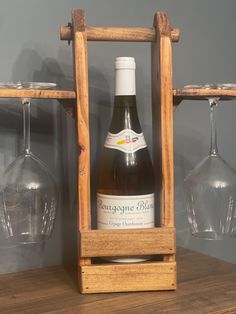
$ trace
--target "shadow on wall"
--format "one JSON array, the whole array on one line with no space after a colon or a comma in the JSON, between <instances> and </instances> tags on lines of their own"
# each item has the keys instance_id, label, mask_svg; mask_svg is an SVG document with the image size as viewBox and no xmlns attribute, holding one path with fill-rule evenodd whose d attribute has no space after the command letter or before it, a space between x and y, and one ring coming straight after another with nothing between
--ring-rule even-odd
<instances>
[{"instance_id":1,"label":"shadow on wall","mask_svg":"<svg viewBox=\"0 0 236 314\"><path fill-rule=\"evenodd\" d=\"M191 169L194 168L197 163L202 157L207 150L202 141L202 134L189 130L188 133L175 133L175 156L174 154L175 162L175 214L177 233L177 241L178 245L188 246L190 239L191 235L190 230L188 223L186 206L184 188L184 179L188 174ZM194 159L196 160L196 164L191 161Z\"/></svg>"},{"instance_id":2,"label":"shadow on wall","mask_svg":"<svg viewBox=\"0 0 236 314\"><path fill-rule=\"evenodd\" d=\"M76 248L76 196L76 181L73 176L76 174L75 168L76 144L74 128L74 122L69 118L64 109L53 101L45 100L32 100L31 121L31 135L32 149L35 155L39 157L47 166L55 178L59 188L60 201L53 233L52 238L43 245L11 246L1 235L0 246L0 273L16 271L61 263L61 261L75 256ZM57 83L59 87L67 88L73 84L72 78L65 75L62 69L63 65L52 59L43 59L37 51L27 48L20 53L13 67L12 76L12 81L34 81L53 82ZM1 106L0 125L0 134L3 134L5 139L4 145L0 145L0 157L8 155L7 160L12 162L21 151L22 143L22 108L14 100L11 106ZM5 165L0 158L0 167L4 167L3 172L5 169ZM10 142L8 139L14 137Z\"/></svg>"}]
</instances>

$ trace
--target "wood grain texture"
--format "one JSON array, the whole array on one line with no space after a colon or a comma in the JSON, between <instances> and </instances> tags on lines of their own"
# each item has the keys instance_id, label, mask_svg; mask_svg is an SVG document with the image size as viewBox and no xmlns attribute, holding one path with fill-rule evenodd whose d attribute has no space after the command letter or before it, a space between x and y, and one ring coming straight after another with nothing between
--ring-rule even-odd
<instances>
[{"instance_id":1,"label":"wood grain texture","mask_svg":"<svg viewBox=\"0 0 236 314\"><path fill-rule=\"evenodd\" d=\"M142 42L151 42L155 41L156 35L155 28L151 27L118 27L102 26L98 27L90 26L86 26L85 30L89 41L119 41ZM61 40L72 40L72 31L70 27L66 26L62 26L60 32L60 36ZM172 42L178 42L180 33L179 29L171 29L170 34Z\"/></svg>"},{"instance_id":2,"label":"wood grain texture","mask_svg":"<svg viewBox=\"0 0 236 314\"><path fill-rule=\"evenodd\" d=\"M166 254L171 254L175 253L175 228L153 228L151 229L136 229L114 230L98 230L82 231L80 239L81 239L80 253L81 257L89 257L120 256Z\"/></svg>"},{"instance_id":3,"label":"wood grain texture","mask_svg":"<svg viewBox=\"0 0 236 314\"><path fill-rule=\"evenodd\" d=\"M86 28L85 13L85 11L81 9L77 9L72 11L72 27L74 35L75 35L76 32L85 32ZM71 40L72 38L74 36L71 36ZM70 26L69 29L71 29Z\"/></svg>"},{"instance_id":4,"label":"wood grain texture","mask_svg":"<svg viewBox=\"0 0 236 314\"><path fill-rule=\"evenodd\" d=\"M130 314L153 313L184 314L229 314L236 313L236 291L235 287L236 277L236 265L224 262L214 258L181 248L177 248L178 277L178 287L177 291L155 292L119 293L82 295L78 293L78 288L76 284L76 274L72 277L59 266L41 269L32 270L24 272L2 275L0 277L0 313L6 314L8 313L15 314L50 313L108 314L115 313Z\"/></svg>"},{"instance_id":5,"label":"wood grain texture","mask_svg":"<svg viewBox=\"0 0 236 314\"><path fill-rule=\"evenodd\" d=\"M162 215L162 225L168 227L174 227L174 179L173 168L174 164L173 155L173 106L172 83L172 51L170 39L168 35L168 30L170 29L168 17L163 12L158 12L155 17L154 22L157 32L157 38L156 42L152 44L152 90L153 112L153 134L154 156L154 160L159 168L159 159L161 159L162 179L162 193L161 197ZM154 170L158 171L158 168Z\"/></svg>"},{"instance_id":6,"label":"wood grain texture","mask_svg":"<svg viewBox=\"0 0 236 314\"><path fill-rule=\"evenodd\" d=\"M182 88L184 89L173 89L174 105L177 106L184 100L206 100L207 98L214 97L220 97L221 100L231 100L235 98L236 98L236 90L229 90L203 89L186 89Z\"/></svg>"},{"instance_id":7,"label":"wood grain texture","mask_svg":"<svg viewBox=\"0 0 236 314\"><path fill-rule=\"evenodd\" d=\"M19 90L9 89L0 89L0 98L23 98L44 99L75 99L76 95L75 91L59 90L33 90L23 89Z\"/></svg>"},{"instance_id":8,"label":"wood grain texture","mask_svg":"<svg viewBox=\"0 0 236 314\"><path fill-rule=\"evenodd\" d=\"M154 25L156 29L156 42L152 43L151 51L152 67L152 110L153 132L154 172L160 176L155 179L159 183L156 188L161 189L161 225L167 227L174 227L174 165L173 142L173 105L172 82L172 51L170 34L171 32L170 22L166 14L162 12L157 12L154 18ZM174 260L173 256L167 256L163 259L169 261Z\"/></svg>"},{"instance_id":9,"label":"wood grain texture","mask_svg":"<svg viewBox=\"0 0 236 314\"><path fill-rule=\"evenodd\" d=\"M84 31L84 12L81 10L75 10L72 14L72 18L74 34L73 47L73 53L75 77L75 87L77 98L77 115L76 119L77 123L77 131L78 145L80 149L80 153L78 157L78 230L87 230L91 228L91 215L90 192L90 141L89 118L89 109L88 86L88 74L87 37ZM82 265L90 264L90 259L80 259L79 262Z\"/></svg>"},{"instance_id":10,"label":"wood grain texture","mask_svg":"<svg viewBox=\"0 0 236 314\"><path fill-rule=\"evenodd\" d=\"M165 290L172 290L176 289L176 266L175 262L155 262L151 263L145 262L147 263L125 264L113 264L82 266L82 285L83 283L82 293L92 293L115 292L140 291Z\"/></svg>"}]
</instances>

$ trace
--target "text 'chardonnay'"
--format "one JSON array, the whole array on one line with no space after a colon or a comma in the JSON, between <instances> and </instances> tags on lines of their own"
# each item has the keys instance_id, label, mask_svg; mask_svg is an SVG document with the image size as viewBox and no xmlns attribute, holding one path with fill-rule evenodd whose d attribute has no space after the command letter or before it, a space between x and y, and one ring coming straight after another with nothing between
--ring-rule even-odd
<instances>
[{"instance_id":1,"label":"text 'chardonnay'","mask_svg":"<svg viewBox=\"0 0 236 314\"><path fill-rule=\"evenodd\" d=\"M136 105L135 66L135 58L127 57L118 57L115 63L116 76L115 97L115 103L111 125L104 146L98 171L97 194L97 229L104 229L154 228L154 178L152 164L144 137L141 128L138 117ZM149 257L111 258L113 262L136 262L145 260Z\"/></svg>"}]
</instances>

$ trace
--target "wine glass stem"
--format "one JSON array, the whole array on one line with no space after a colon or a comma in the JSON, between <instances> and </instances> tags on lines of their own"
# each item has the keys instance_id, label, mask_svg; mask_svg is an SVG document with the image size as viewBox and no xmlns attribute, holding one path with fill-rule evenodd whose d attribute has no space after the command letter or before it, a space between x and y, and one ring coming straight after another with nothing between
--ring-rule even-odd
<instances>
[{"instance_id":1,"label":"wine glass stem","mask_svg":"<svg viewBox=\"0 0 236 314\"><path fill-rule=\"evenodd\" d=\"M212 98L214 99L209 99L210 109L210 115L211 133L211 142L210 151L210 155L216 156L218 154L217 139L216 121L216 106L218 105L219 99L217 98Z\"/></svg>"},{"instance_id":2,"label":"wine glass stem","mask_svg":"<svg viewBox=\"0 0 236 314\"><path fill-rule=\"evenodd\" d=\"M24 137L24 154L28 154L27 155L31 153L30 150L30 99L26 98L24 99L22 99L23 109L23 123L24 129L23 127Z\"/></svg>"}]
</instances>

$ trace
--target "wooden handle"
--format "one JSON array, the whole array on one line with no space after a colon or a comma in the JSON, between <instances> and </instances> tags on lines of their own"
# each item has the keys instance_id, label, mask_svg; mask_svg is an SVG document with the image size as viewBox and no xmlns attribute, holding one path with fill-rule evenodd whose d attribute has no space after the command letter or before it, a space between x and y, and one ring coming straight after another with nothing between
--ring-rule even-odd
<instances>
[{"instance_id":1,"label":"wooden handle","mask_svg":"<svg viewBox=\"0 0 236 314\"><path fill-rule=\"evenodd\" d=\"M92 41L122 41L145 42L154 42L156 39L156 35L155 28L151 27L150 28L132 27L123 28L119 27L99 27L87 26L86 29L87 36L87 40ZM60 36L61 40L72 40L72 31L71 27L67 26L62 26L60 32ZM180 34L179 29L175 28L171 30L171 38L172 42L178 42Z\"/></svg>"}]
</instances>

